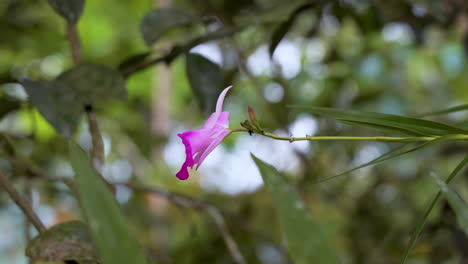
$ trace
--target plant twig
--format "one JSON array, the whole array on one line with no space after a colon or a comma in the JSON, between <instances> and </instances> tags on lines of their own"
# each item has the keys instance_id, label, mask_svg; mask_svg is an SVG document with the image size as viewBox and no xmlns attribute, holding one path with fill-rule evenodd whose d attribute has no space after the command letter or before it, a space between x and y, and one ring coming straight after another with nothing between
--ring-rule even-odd
<instances>
[{"instance_id":1,"label":"plant twig","mask_svg":"<svg viewBox=\"0 0 468 264\"><path fill-rule=\"evenodd\" d=\"M0 170L0 186L4 188L9 195L12 200L18 205L25 215L34 226L40 234L46 231L46 228L39 218L33 210L31 206L26 199L21 196L21 195L14 187L3 172Z\"/></svg>"},{"instance_id":2,"label":"plant twig","mask_svg":"<svg viewBox=\"0 0 468 264\"><path fill-rule=\"evenodd\" d=\"M81 61L81 47L79 38L76 27L76 24L72 24L68 23L67 26L67 37L69 41L72 56L74 64L79 64Z\"/></svg>"},{"instance_id":3,"label":"plant twig","mask_svg":"<svg viewBox=\"0 0 468 264\"><path fill-rule=\"evenodd\" d=\"M96 169L100 172L102 171L102 167L104 163L104 146L103 142L96 117L96 116L91 106L86 106L86 113L89 127L89 131L91 135L92 141L92 146L91 155L93 163Z\"/></svg>"},{"instance_id":4,"label":"plant twig","mask_svg":"<svg viewBox=\"0 0 468 264\"><path fill-rule=\"evenodd\" d=\"M197 38L193 40L182 46L175 45L167 54L150 60L146 60L146 56L143 57L141 61L133 65L131 65L127 68L122 65L125 63L121 63L120 67L121 71L125 78L127 78L131 75L137 72L159 63L164 63L169 64L180 55L187 52L192 48L200 44L210 41L219 39L230 36L240 31L246 27L239 26L226 29L222 29Z\"/></svg>"},{"instance_id":5,"label":"plant twig","mask_svg":"<svg viewBox=\"0 0 468 264\"><path fill-rule=\"evenodd\" d=\"M223 216L219 209L213 205L206 202L200 199L192 198L181 194L177 194L169 191L154 187L150 187L137 185L128 183L119 183L118 185L125 186L133 190L151 193L165 198L170 202L178 206L183 207L188 207L196 209L202 211L206 212L212 218L214 222L216 227L220 233L227 247L229 252L237 264L246 264L246 261L239 248L239 247L229 231Z\"/></svg>"}]
</instances>

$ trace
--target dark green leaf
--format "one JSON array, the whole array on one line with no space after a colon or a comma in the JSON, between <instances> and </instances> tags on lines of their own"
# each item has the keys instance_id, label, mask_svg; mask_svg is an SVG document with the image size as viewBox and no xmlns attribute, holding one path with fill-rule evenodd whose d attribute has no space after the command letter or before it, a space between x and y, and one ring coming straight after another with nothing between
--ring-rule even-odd
<instances>
[{"instance_id":1,"label":"dark green leaf","mask_svg":"<svg viewBox=\"0 0 468 264\"><path fill-rule=\"evenodd\" d=\"M271 39L269 47L269 52L270 56L273 56L273 54L276 48L281 41L284 37L289 31L294 22L294 18L296 17L293 17L284 22L277 26L274 31L271 37Z\"/></svg>"},{"instance_id":2,"label":"dark green leaf","mask_svg":"<svg viewBox=\"0 0 468 264\"><path fill-rule=\"evenodd\" d=\"M67 260L86 261L97 261L98 258L94 248L88 228L85 223L78 221L71 221L56 225L50 228L45 232L32 239L28 244L26 251L26 255L33 261L63 261Z\"/></svg>"},{"instance_id":3,"label":"dark green leaf","mask_svg":"<svg viewBox=\"0 0 468 264\"><path fill-rule=\"evenodd\" d=\"M205 113L209 113L214 112L217 99L223 88L223 78L221 68L217 65L199 54L189 53L186 57L186 70L191 87L196 98Z\"/></svg>"},{"instance_id":4,"label":"dark green leaf","mask_svg":"<svg viewBox=\"0 0 468 264\"><path fill-rule=\"evenodd\" d=\"M338 119L343 119L349 121L355 121L357 125L360 122L369 123L386 126L387 128L391 127L395 129L400 129L412 131L424 135L433 135L462 134L468 134L468 130L437 122L421 119L388 114L376 113L344 109L325 108L321 107L299 106L291 106L294 108L300 109L315 114L329 116Z\"/></svg>"},{"instance_id":5,"label":"dark green leaf","mask_svg":"<svg viewBox=\"0 0 468 264\"><path fill-rule=\"evenodd\" d=\"M286 21L278 25L273 32L270 43L269 48L269 52L270 56L273 56L273 54L276 48L281 41L284 37L287 34L294 23L299 14L305 10L310 8L313 7L313 4L306 4L304 5L299 7L295 10L292 13Z\"/></svg>"},{"instance_id":6,"label":"dark green leaf","mask_svg":"<svg viewBox=\"0 0 468 264\"><path fill-rule=\"evenodd\" d=\"M326 263L339 263L329 244L327 237L324 235L322 227L306 208L303 202L293 188L291 188L278 172L275 168L265 163L251 154L260 172L272 198L273 202L283 226L288 242L288 248L295 264Z\"/></svg>"},{"instance_id":7,"label":"dark green leaf","mask_svg":"<svg viewBox=\"0 0 468 264\"><path fill-rule=\"evenodd\" d=\"M162 35L171 29L178 27L187 26L192 24L196 21L192 17L185 13L179 10L172 8L160 8L152 11L145 15L141 23L140 28L143 38L146 44L150 46L156 42Z\"/></svg>"},{"instance_id":8,"label":"dark green leaf","mask_svg":"<svg viewBox=\"0 0 468 264\"><path fill-rule=\"evenodd\" d=\"M435 174L432 174L436 181L440 189L447 199L451 207L455 213L458 219L458 221L460 225L466 234L468 235L468 206L458 194L444 182L439 179Z\"/></svg>"},{"instance_id":9,"label":"dark green leaf","mask_svg":"<svg viewBox=\"0 0 468 264\"><path fill-rule=\"evenodd\" d=\"M5 98L1 98L0 101L0 119L10 112L19 108L20 106L20 102L11 100Z\"/></svg>"},{"instance_id":10,"label":"dark green leaf","mask_svg":"<svg viewBox=\"0 0 468 264\"><path fill-rule=\"evenodd\" d=\"M125 81L122 75L117 71L103 65L88 63L82 63L61 74L55 81L61 82L67 88L66 92L75 93L77 98L82 105L93 104L112 99L125 100L126 98L126 90Z\"/></svg>"},{"instance_id":11,"label":"dark green leaf","mask_svg":"<svg viewBox=\"0 0 468 264\"><path fill-rule=\"evenodd\" d=\"M415 229L412 234L410 240L405 248L405 250L401 259L400 263L403 264L405 263L410 251L415 243L425 224L432 210L439 199L442 193L443 192L439 191L420 220L418 222ZM446 180L445 183L448 184L452 181L454 177L458 175L461 170L468 164L468 154L457 166L452 172Z\"/></svg>"},{"instance_id":12,"label":"dark green leaf","mask_svg":"<svg viewBox=\"0 0 468 264\"><path fill-rule=\"evenodd\" d=\"M81 115L83 112L83 106L77 102L79 101L75 93L59 82L32 81L28 80L24 80L22 83L29 97L31 104L36 107L46 120L61 134L67 138L71 137L78 125Z\"/></svg>"},{"instance_id":13,"label":"dark green leaf","mask_svg":"<svg viewBox=\"0 0 468 264\"><path fill-rule=\"evenodd\" d=\"M52 7L57 13L68 21L68 23L72 24L76 24L80 17L82 13L84 8L85 0L49 0L49 2Z\"/></svg>"},{"instance_id":14,"label":"dark green leaf","mask_svg":"<svg viewBox=\"0 0 468 264\"><path fill-rule=\"evenodd\" d=\"M94 168L86 153L75 143L70 141L69 147L71 163L76 174L75 179L80 204L84 215L90 227L92 237L99 251L102 260L104 264L143 264L147 263L145 255L137 240L132 232L128 223L122 213L117 202L110 191L108 187Z\"/></svg>"}]
</instances>

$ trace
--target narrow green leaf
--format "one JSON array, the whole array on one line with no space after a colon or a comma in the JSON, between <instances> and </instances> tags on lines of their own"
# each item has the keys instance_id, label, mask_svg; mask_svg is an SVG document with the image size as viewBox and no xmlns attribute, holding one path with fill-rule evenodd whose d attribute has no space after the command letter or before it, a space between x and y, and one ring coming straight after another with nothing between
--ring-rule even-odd
<instances>
[{"instance_id":1,"label":"narrow green leaf","mask_svg":"<svg viewBox=\"0 0 468 264\"><path fill-rule=\"evenodd\" d=\"M314 184L326 181L343 176L347 174L360 169L366 167L385 161L416 151L427 147L436 144L451 140L457 137L455 135L450 135L438 138L421 144L413 148L407 149L408 144L404 144L387 152L382 155L371 161L344 172L330 177L313 182Z\"/></svg>"},{"instance_id":2,"label":"narrow green leaf","mask_svg":"<svg viewBox=\"0 0 468 264\"><path fill-rule=\"evenodd\" d=\"M94 104L114 99L119 100L124 100L127 98L125 81L120 72L103 65L88 63L81 63L57 77L56 82L60 82L64 86L68 88L61 92L68 93L73 93L81 105Z\"/></svg>"},{"instance_id":3,"label":"narrow green leaf","mask_svg":"<svg viewBox=\"0 0 468 264\"><path fill-rule=\"evenodd\" d=\"M426 136L428 135L424 134L411 130L405 129L399 127L395 127L384 125L374 124L376 123L365 122L352 120L342 119L335 119L338 121L346 124L359 126L373 129L378 130L383 132L387 132L401 134L413 136Z\"/></svg>"},{"instance_id":4,"label":"narrow green leaf","mask_svg":"<svg viewBox=\"0 0 468 264\"><path fill-rule=\"evenodd\" d=\"M416 115L416 117L424 117L431 116L442 115L461 111L468 110L468 104L461 104L463 105L456 106L441 110L425 113Z\"/></svg>"},{"instance_id":5,"label":"narrow green leaf","mask_svg":"<svg viewBox=\"0 0 468 264\"><path fill-rule=\"evenodd\" d=\"M327 237L324 235L322 227L306 208L299 196L288 184L277 171L276 169L257 158L252 153L251 155L257 166L269 191L285 232L287 238L289 251L293 259L295 264L326 263L338 263L338 260L329 244Z\"/></svg>"},{"instance_id":6,"label":"narrow green leaf","mask_svg":"<svg viewBox=\"0 0 468 264\"><path fill-rule=\"evenodd\" d=\"M56 225L50 228L45 232L37 236L29 242L26 251L26 255L33 261L64 261L68 260L83 261L91 261L98 262L98 258L94 248L88 228L86 224L80 221L71 221Z\"/></svg>"},{"instance_id":7,"label":"narrow green leaf","mask_svg":"<svg viewBox=\"0 0 468 264\"><path fill-rule=\"evenodd\" d=\"M208 114L214 112L217 99L223 88L223 75L220 67L206 58L198 54L192 53L186 54L186 72L194 95L204 112Z\"/></svg>"},{"instance_id":8,"label":"narrow green leaf","mask_svg":"<svg viewBox=\"0 0 468 264\"><path fill-rule=\"evenodd\" d=\"M84 8L85 0L48 0L53 9L61 16L67 20L69 24L76 24L82 14Z\"/></svg>"},{"instance_id":9,"label":"narrow green leaf","mask_svg":"<svg viewBox=\"0 0 468 264\"><path fill-rule=\"evenodd\" d=\"M418 222L415 229L412 234L410 240L407 245L405 249L402 257L400 263L403 264L405 263L409 255L409 253L414 245L426 222L432 210L439 199L442 193L443 192L439 191L420 220ZM448 184L452 181L454 177L458 175L460 171L464 168L467 163L468 165L468 154L457 166L452 172L446 180L445 183Z\"/></svg>"},{"instance_id":10,"label":"narrow green leaf","mask_svg":"<svg viewBox=\"0 0 468 264\"><path fill-rule=\"evenodd\" d=\"M444 195L448 201L451 207L455 213L458 219L459 224L468 236L468 206L458 194L444 182L439 179L434 173L430 174L433 176L441 191Z\"/></svg>"},{"instance_id":11,"label":"narrow green leaf","mask_svg":"<svg viewBox=\"0 0 468 264\"><path fill-rule=\"evenodd\" d=\"M39 81L23 80L22 83L29 97L30 103L35 106L45 119L61 134L66 138L70 138L77 127L82 113L83 113L83 106L78 103L78 99L75 94L64 86L59 82L51 82Z\"/></svg>"},{"instance_id":12,"label":"narrow green leaf","mask_svg":"<svg viewBox=\"0 0 468 264\"><path fill-rule=\"evenodd\" d=\"M188 26L193 24L197 22L194 18L187 14L179 10L172 8L159 8L152 11L145 15L140 25L140 30L142 34L144 40L147 45L150 46L156 42L160 37L168 31L174 28L179 27Z\"/></svg>"},{"instance_id":13,"label":"narrow green leaf","mask_svg":"<svg viewBox=\"0 0 468 264\"><path fill-rule=\"evenodd\" d=\"M90 227L92 237L99 251L100 256L104 264L142 264L147 263L145 255L137 240L131 230L129 224L124 217L115 199L106 184L101 178L93 166L86 153L75 143L70 141L69 145L70 157L72 166L76 174L75 179L80 204L84 215Z\"/></svg>"},{"instance_id":14,"label":"narrow green leaf","mask_svg":"<svg viewBox=\"0 0 468 264\"><path fill-rule=\"evenodd\" d=\"M427 120L396 115L360 111L345 109L339 109L318 107L302 106L291 106L291 107L303 110L315 114L329 116L338 119L344 119L348 121L371 123L378 125L381 125L394 128L398 128L411 131L425 135L438 135L440 136L450 134L468 134L468 130L463 129L442 123Z\"/></svg>"},{"instance_id":15,"label":"narrow green leaf","mask_svg":"<svg viewBox=\"0 0 468 264\"><path fill-rule=\"evenodd\" d=\"M380 162L385 161L387 157L392 157L394 158L408 153L406 149L411 143L406 143L392 149L378 157L368 162L351 169L336 175L321 179L314 182L312 184L320 183L326 181L343 176L350 173L360 169L363 168L380 163ZM413 148L408 151L414 151L418 149Z\"/></svg>"}]
</instances>

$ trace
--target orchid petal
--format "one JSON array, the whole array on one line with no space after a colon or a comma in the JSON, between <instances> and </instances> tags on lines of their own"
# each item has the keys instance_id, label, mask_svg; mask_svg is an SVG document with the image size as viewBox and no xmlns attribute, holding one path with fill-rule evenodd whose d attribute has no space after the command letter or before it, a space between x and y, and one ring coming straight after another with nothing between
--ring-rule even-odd
<instances>
[{"instance_id":1,"label":"orchid petal","mask_svg":"<svg viewBox=\"0 0 468 264\"><path fill-rule=\"evenodd\" d=\"M196 170L200 166L208 155L230 134L230 131L226 130L221 130L213 136L211 144L200 154L195 157L196 162L195 160Z\"/></svg>"},{"instance_id":2,"label":"orchid petal","mask_svg":"<svg viewBox=\"0 0 468 264\"><path fill-rule=\"evenodd\" d=\"M223 112L219 113L213 113L205 123L203 127L203 129L211 129L217 124L221 124L226 127L228 127L229 123L229 112Z\"/></svg>"},{"instance_id":3,"label":"orchid petal","mask_svg":"<svg viewBox=\"0 0 468 264\"><path fill-rule=\"evenodd\" d=\"M220 113L222 110L223 105L225 97L227 93L233 86L228 86L230 87L225 88L219 96L217 101L216 108L216 113Z\"/></svg>"}]
</instances>

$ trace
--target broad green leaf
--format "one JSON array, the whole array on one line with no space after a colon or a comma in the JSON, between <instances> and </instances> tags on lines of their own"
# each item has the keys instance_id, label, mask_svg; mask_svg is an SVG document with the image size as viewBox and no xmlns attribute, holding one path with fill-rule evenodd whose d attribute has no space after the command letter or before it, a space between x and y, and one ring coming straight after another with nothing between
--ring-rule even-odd
<instances>
[{"instance_id":1,"label":"broad green leaf","mask_svg":"<svg viewBox=\"0 0 468 264\"><path fill-rule=\"evenodd\" d=\"M6 98L1 98L0 101L0 119L10 112L19 108L20 106L20 102L12 100L10 100Z\"/></svg>"},{"instance_id":2,"label":"broad green leaf","mask_svg":"<svg viewBox=\"0 0 468 264\"><path fill-rule=\"evenodd\" d=\"M355 121L357 125L358 122L371 123L378 125L381 125L398 129L402 129L411 131L425 135L434 135L463 134L468 134L468 130L463 129L442 123L422 119L406 117L403 116L368 112L345 109L339 109L318 107L302 106L291 106L291 107L303 110L313 114L323 115L332 117L336 119L343 119L349 121Z\"/></svg>"},{"instance_id":3,"label":"broad green leaf","mask_svg":"<svg viewBox=\"0 0 468 264\"><path fill-rule=\"evenodd\" d=\"M53 9L61 16L67 20L69 24L76 24L80 17L82 13L84 8L85 0L48 0Z\"/></svg>"},{"instance_id":4,"label":"broad green leaf","mask_svg":"<svg viewBox=\"0 0 468 264\"><path fill-rule=\"evenodd\" d=\"M439 179L433 172L432 175L436 181L441 191L444 195L448 201L448 202L455 213L458 219L459 224L468 236L468 206L458 194L444 182Z\"/></svg>"},{"instance_id":5,"label":"broad green leaf","mask_svg":"<svg viewBox=\"0 0 468 264\"><path fill-rule=\"evenodd\" d=\"M418 117L434 116L438 115L442 115L460 111L468 110L468 104L465 104L457 106L441 110L431 112L415 115Z\"/></svg>"},{"instance_id":6,"label":"broad green leaf","mask_svg":"<svg viewBox=\"0 0 468 264\"><path fill-rule=\"evenodd\" d=\"M83 113L83 106L80 104L76 94L65 86L59 82L51 81L53 82L24 80L22 83L29 97L31 104L36 107L46 120L61 134L67 138L70 138L77 127L82 113Z\"/></svg>"},{"instance_id":7,"label":"broad green leaf","mask_svg":"<svg viewBox=\"0 0 468 264\"><path fill-rule=\"evenodd\" d=\"M197 100L205 113L209 113L214 112L217 99L223 88L223 78L221 69L218 65L198 54L190 53L186 55L186 70L190 85Z\"/></svg>"},{"instance_id":8,"label":"broad green leaf","mask_svg":"<svg viewBox=\"0 0 468 264\"><path fill-rule=\"evenodd\" d=\"M295 191L272 166L265 163L251 154L259 170L272 198L274 206L280 219L287 238L289 252L290 252L295 264L325 263L338 263L338 260L333 251L326 236L324 235L322 227L306 208L303 202Z\"/></svg>"},{"instance_id":9,"label":"broad green leaf","mask_svg":"<svg viewBox=\"0 0 468 264\"><path fill-rule=\"evenodd\" d=\"M156 42L160 37L168 31L174 28L192 25L193 23L197 22L194 18L187 14L179 10L172 8L160 8L152 11L145 15L140 25L140 30L142 34L144 40L147 45L150 46Z\"/></svg>"},{"instance_id":10,"label":"broad green leaf","mask_svg":"<svg viewBox=\"0 0 468 264\"><path fill-rule=\"evenodd\" d=\"M122 213L117 202L110 191L108 187L94 168L86 153L75 143L70 141L69 145L70 157L72 166L76 174L75 179L80 204L84 215L90 227L92 237L98 249L103 264L143 264L147 263L144 252L131 230L129 225Z\"/></svg>"},{"instance_id":11,"label":"broad green leaf","mask_svg":"<svg viewBox=\"0 0 468 264\"><path fill-rule=\"evenodd\" d=\"M83 105L99 103L105 101L113 99L124 100L127 98L125 81L120 72L103 65L88 63L81 63L57 77L56 81L67 87L65 91L68 93L74 93L79 102Z\"/></svg>"},{"instance_id":12,"label":"broad green leaf","mask_svg":"<svg viewBox=\"0 0 468 264\"><path fill-rule=\"evenodd\" d=\"M82 63L58 76L54 81L36 81L24 80L22 83L29 96L30 103L36 107L48 122L61 134L70 139L77 126L86 105L91 105L113 99L126 99L126 91L124 78L119 72L102 65L87 63Z\"/></svg>"},{"instance_id":13,"label":"broad green leaf","mask_svg":"<svg viewBox=\"0 0 468 264\"><path fill-rule=\"evenodd\" d=\"M26 255L33 261L63 261L67 260L84 261L93 261L97 263L98 259L97 255L95 251L87 225L80 221L71 221L56 225L50 228L44 233L40 234L29 242L26 251Z\"/></svg>"},{"instance_id":14,"label":"broad green leaf","mask_svg":"<svg viewBox=\"0 0 468 264\"><path fill-rule=\"evenodd\" d=\"M422 217L418 222L415 229L412 234L410 240L407 245L405 249L402 257L400 263L402 264L406 263L409 253L414 245L425 224L432 210L439 199L442 193L443 192L439 191L432 201L428 208ZM444 183L448 184L452 181L454 177L458 175L463 168L468 164L468 154L456 167L449 176Z\"/></svg>"}]
</instances>

